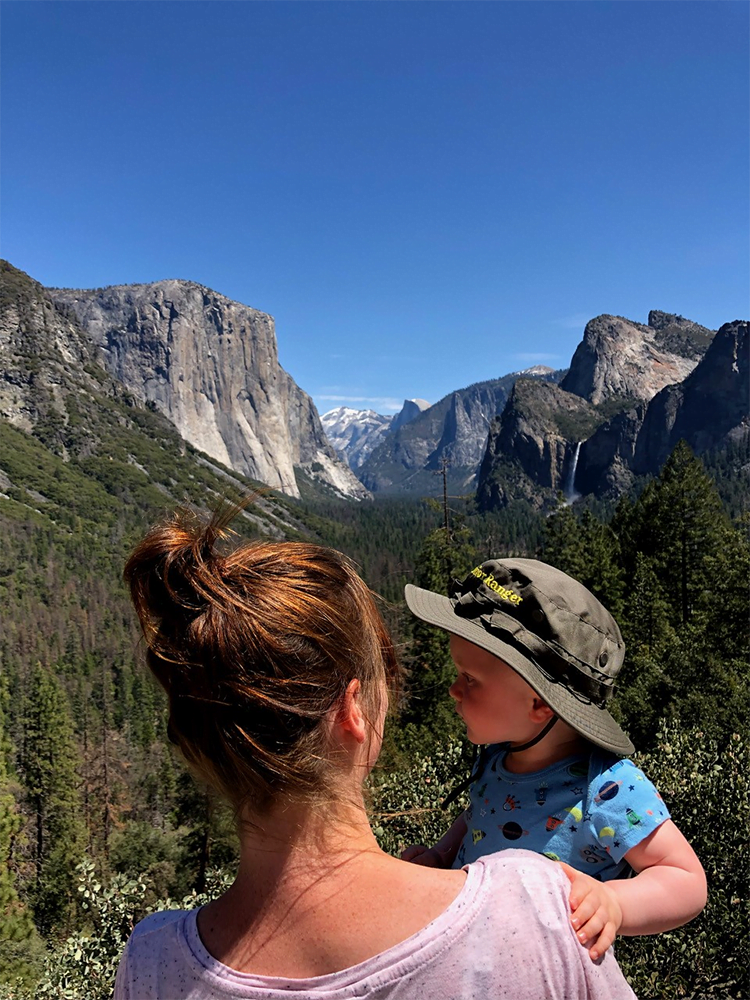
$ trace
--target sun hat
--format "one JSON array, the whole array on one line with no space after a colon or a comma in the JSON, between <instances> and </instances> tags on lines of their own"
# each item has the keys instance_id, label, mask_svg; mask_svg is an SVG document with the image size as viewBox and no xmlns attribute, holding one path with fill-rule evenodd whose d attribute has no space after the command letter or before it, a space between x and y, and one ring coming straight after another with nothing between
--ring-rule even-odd
<instances>
[{"instance_id":1,"label":"sun hat","mask_svg":"<svg viewBox=\"0 0 750 1000\"><path fill-rule=\"evenodd\" d=\"M633 744L606 708L613 694L615 680L624 660L625 648L620 629L611 614L585 586L558 569L535 559L491 559L474 568L462 581L453 581L449 598L409 584L404 588L407 605L418 618L467 640L499 657L519 674L560 718L593 743L620 756L634 752Z\"/></svg>"}]
</instances>

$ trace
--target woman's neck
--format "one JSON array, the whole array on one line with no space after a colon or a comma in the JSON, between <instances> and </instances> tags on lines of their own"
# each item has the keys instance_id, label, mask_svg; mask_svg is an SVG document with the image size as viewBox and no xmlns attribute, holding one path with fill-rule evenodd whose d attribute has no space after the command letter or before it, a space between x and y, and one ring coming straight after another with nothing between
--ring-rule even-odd
<instances>
[{"instance_id":1,"label":"woman's neck","mask_svg":"<svg viewBox=\"0 0 750 1000\"><path fill-rule=\"evenodd\" d=\"M262 816L245 817L240 826L240 863L235 881L223 898L233 911L241 910L244 922L252 922L275 903L282 906L282 900L315 893L322 883L343 877L365 857L382 855L368 821L361 793L358 801L342 801L321 805L317 803L299 803L283 805Z\"/></svg>"},{"instance_id":2,"label":"woman's neck","mask_svg":"<svg viewBox=\"0 0 750 1000\"><path fill-rule=\"evenodd\" d=\"M240 830L241 849L240 874L246 869L252 872L252 878L256 879L260 870L266 870L270 879L297 875L299 867L302 874L322 858L329 868L333 857L342 860L379 849L368 820L363 801L355 802L348 801L323 804L299 804L274 811L271 815L244 824Z\"/></svg>"},{"instance_id":3,"label":"woman's neck","mask_svg":"<svg viewBox=\"0 0 750 1000\"><path fill-rule=\"evenodd\" d=\"M460 892L466 873L422 869L386 855L378 846L368 824L363 804L359 809L349 806L287 810L243 828L240 866L236 880L223 896L199 910L197 917L199 935L210 954L232 968L261 975L307 978L353 966L413 935L441 913ZM394 912L393 899L402 901Z\"/></svg>"}]
</instances>

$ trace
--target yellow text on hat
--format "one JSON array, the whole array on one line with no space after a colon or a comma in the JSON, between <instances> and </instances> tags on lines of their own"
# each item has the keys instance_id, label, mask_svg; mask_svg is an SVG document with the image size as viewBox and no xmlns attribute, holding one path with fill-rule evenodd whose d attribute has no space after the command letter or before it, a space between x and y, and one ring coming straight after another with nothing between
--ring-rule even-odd
<instances>
[{"instance_id":1,"label":"yellow text on hat","mask_svg":"<svg viewBox=\"0 0 750 1000\"><path fill-rule=\"evenodd\" d=\"M500 598L516 605L521 603L523 599L521 596L505 588L497 582L492 574L488 574L483 572L480 567L475 567L472 571L472 575L483 580L484 584L500 596Z\"/></svg>"}]
</instances>

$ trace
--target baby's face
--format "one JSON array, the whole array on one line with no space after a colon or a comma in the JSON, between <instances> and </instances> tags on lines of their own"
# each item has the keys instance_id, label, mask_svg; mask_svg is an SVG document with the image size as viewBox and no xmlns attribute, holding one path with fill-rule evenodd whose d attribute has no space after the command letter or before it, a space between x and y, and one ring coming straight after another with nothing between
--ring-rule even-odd
<instances>
[{"instance_id":1,"label":"baby's face","mask_svg":"<svg viewBox=\"0 0 750 1000\"><path fill-rule=\"evenodd\" d=\"M510 667L496 656L460 637L450 635L451 654L457 671L456 679L449 689L449 693L456 703L456 710L466 724L468 740L477 745L509 741L517 743L526 741L534 735L538 727L530 721L529 714L537 696L533 689Z\"/></svg>"}]
</instances>

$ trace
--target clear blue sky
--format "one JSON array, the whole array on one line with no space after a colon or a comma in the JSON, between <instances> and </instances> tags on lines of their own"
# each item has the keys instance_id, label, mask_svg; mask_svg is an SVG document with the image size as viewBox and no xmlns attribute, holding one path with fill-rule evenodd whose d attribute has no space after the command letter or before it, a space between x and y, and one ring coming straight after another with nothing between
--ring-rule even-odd
<instances>
[{"instance_id":1,"label":"clear blue sky","mask_svg":"<svg viewBox=\"0 0 750 1000\"><path fill-rule=\"evenodd\" d=\"M711 327L749 314L748 4L744 2L613 2L356 2L90 1L2 2L2 255L46 285L88 287L180 277L197 281L275 316L281 363L324 411L342 403L392 412L406 396L435 401L453 389L537 363L567 366L588 318L607 311L644 322L651 307L677 312Z\"/></svg>"}]
</instances>

